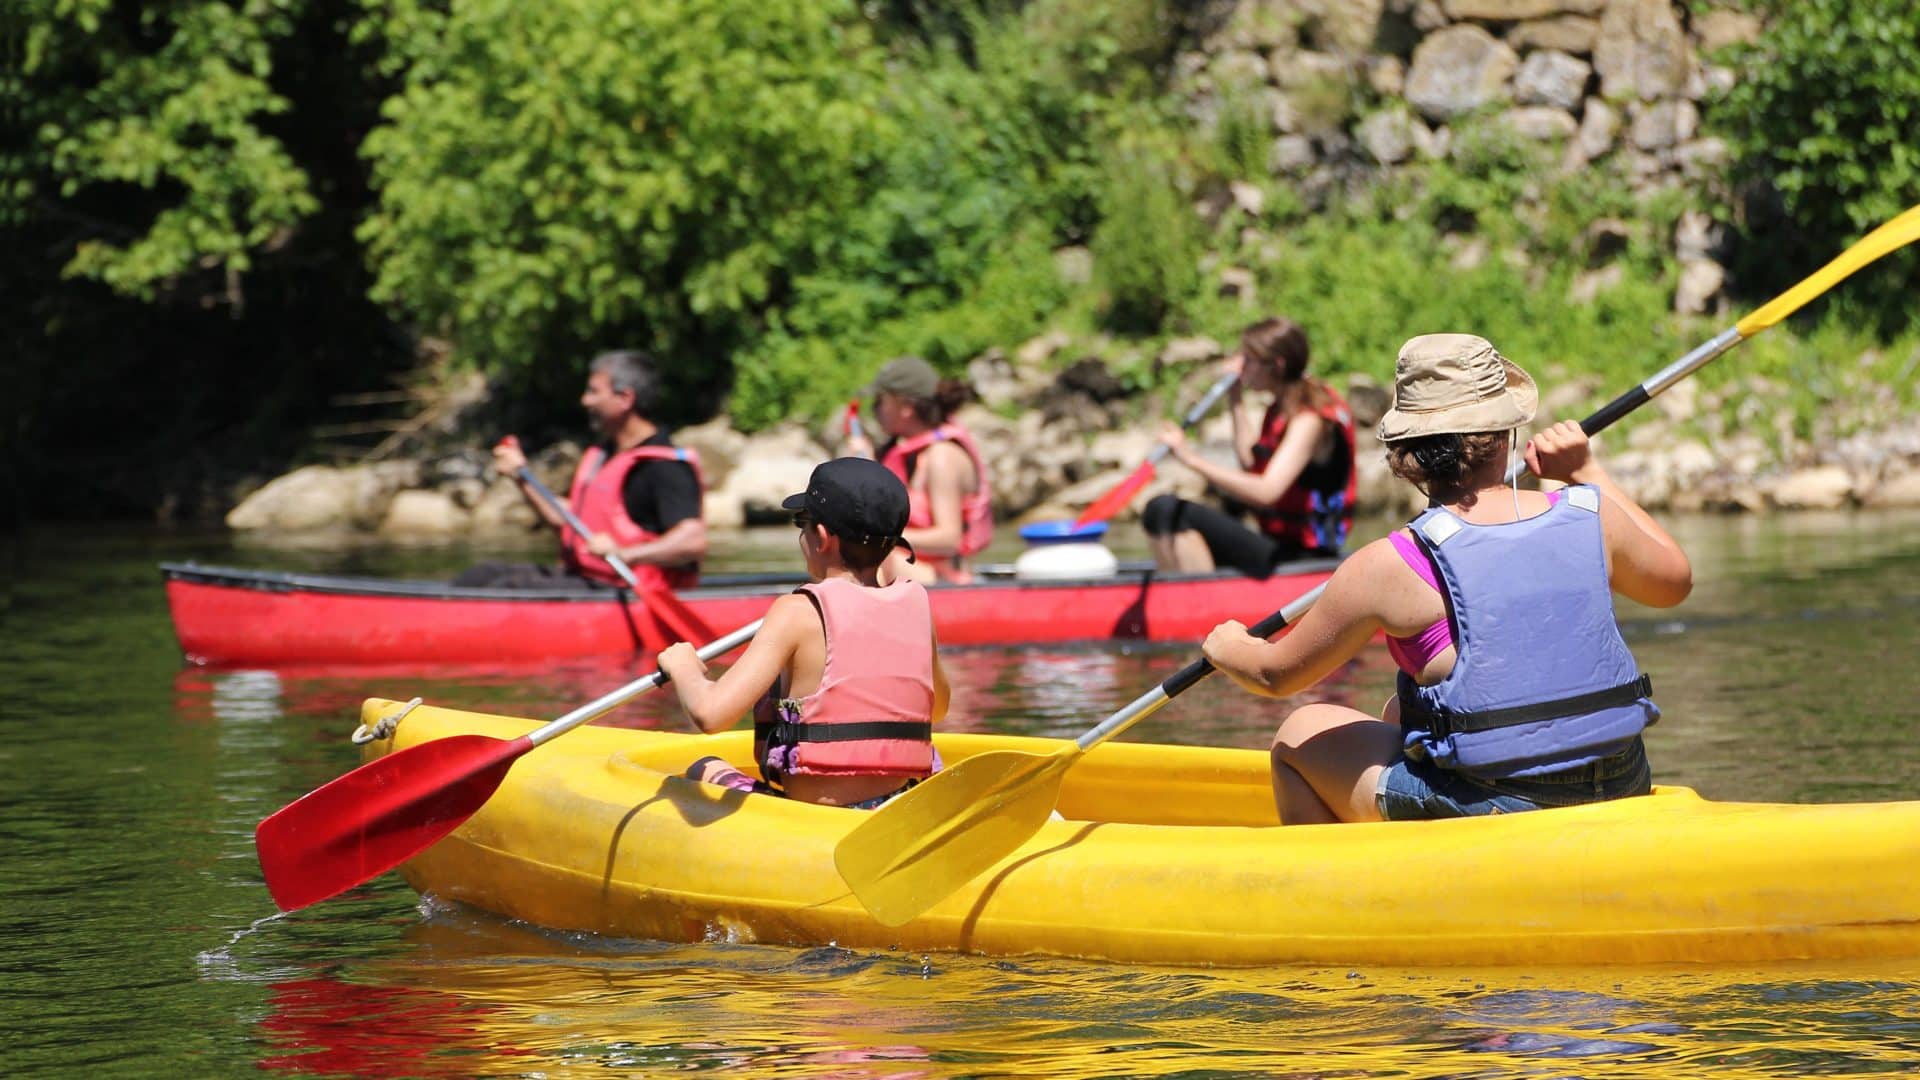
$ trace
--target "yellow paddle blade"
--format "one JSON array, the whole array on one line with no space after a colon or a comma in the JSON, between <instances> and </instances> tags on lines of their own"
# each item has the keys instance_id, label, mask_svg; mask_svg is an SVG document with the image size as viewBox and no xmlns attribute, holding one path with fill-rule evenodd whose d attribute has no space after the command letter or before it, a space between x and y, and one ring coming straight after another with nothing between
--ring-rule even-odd
<instances>
[{"instance_id":1,"label":"yellow paddle blade","mask_svg":"<svg viewBox=\"0 0 1920 1080\"><path fill-rule=\"evenodd\" d=\"M842 877L864 906L885 926L902 926L1017 850L1049 819L1065 774L1083 751L1070 743L1051 755L998 750L966 758L881 807L836 846L835 863Z\"/></svg>"},{"instance_id":2,"label":"yellow paddle blade","mask_svg":"<svg viewBox=\"0 0 1920 1080\"><path fill-rule=\"evenodd\" d=\"M1920 238L1920 206L1916 206L1881 225L1819 270L1738 322L1736 328L1743 339L1778 323L1861 268L1883 256Z\"/></svg>"}]
</instances>

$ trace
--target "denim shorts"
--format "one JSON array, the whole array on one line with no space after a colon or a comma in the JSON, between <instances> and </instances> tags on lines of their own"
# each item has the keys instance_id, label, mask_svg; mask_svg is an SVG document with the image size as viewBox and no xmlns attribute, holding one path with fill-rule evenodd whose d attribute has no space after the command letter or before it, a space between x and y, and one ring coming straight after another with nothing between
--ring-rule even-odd
<instances>
[{"instance_id":1,"label":"denim shorts","mask_svg":"<svg viewBox=\"0 0 1920 1080\"><path fill-rule=\"evenodd\" d=\"M1651 792L1650 769L1641 740L1636 738L1627 749L1591 764L1545 775L1493 780L1477 780L1421 760L1398 757L1381 776L1375 801L1384 820L1420 820L1497 814L1592 803Z\"/></svg>"}]
</instances>

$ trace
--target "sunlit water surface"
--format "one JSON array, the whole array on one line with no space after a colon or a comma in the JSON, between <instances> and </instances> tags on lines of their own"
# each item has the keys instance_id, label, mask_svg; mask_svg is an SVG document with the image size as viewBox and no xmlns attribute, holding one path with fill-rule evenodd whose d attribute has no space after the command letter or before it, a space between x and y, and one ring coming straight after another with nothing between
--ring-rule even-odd
<instances>
[{"instance_id":1,"label":"sunlit water surface","mask_svg":"<svg viewBox=\"0 0 1920 1080\"><path fill-rule=\"evenodd\" d=\"M552 1077L722 1069L795 1076L1129 1075L1355 1077L1783 1076L1920 1073L1920 960L1824 967L1433 970L1338 968L1187 970L1078 962L639 941L556 934L422 901L391 875L337 900L278 919L260 881L250 835L259 818L356 763L346 738L361 698L378 695L539 717L556 715L641 673L634 663L585 663L538 671L211 671L181 668L153 562L186 558L280 568L432 576L496 550L252 545L197 534L47 532L5 550L0 646L0 1075L223 1076L279 1071L311 1075ZM1693 598L1672 613L1622 607L1622 620L1667 716L1649 735L1658 778L1726 800L1903 800L1919 793L1920 518L1910 514L1678 519L1700 581ZM1192 658L1189 648L1104 647L953 650L954 728L1075 736ZM1134 740L1260 747L1285 708L1206 682L1127 735ZM1392 665L1377 648L1301 700L1335 700L1373 709L1391 692ZM714 569L791 569L791 529L724 536ZM645 727L681 724L669 701L654 697L621 712L614 722Z\"/></svg>"}]
</instances>

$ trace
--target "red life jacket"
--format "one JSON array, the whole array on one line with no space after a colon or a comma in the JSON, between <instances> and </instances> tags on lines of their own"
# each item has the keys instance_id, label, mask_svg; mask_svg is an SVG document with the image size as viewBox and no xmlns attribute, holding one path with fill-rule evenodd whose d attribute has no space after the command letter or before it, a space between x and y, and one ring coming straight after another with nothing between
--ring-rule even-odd
<instances>
[{"instance_id":1,"label":"red life jacket","mask_svg":"<svg viewBox=\"0 0 1920 1080\"><path fill-rule=\"evenodd\" d=\"M657 539L659 534L641 527L628 515L624 495L625 479L636 464L645 460L685 461L694 471L697 482L704 491L698 456L692 449L660 445L642 445L614 454L610 460L599 446L588 448L578 464L569 491L569 502L576 516L590 532L609 534L618 546L624 548ZM561 528L562 557L573 573L615 586L625 584L609 563L588 549L587 539L568 527ZM639 564L629 565L642 587L688 588L697 583L698 571L696 566L667 567Z\"/></svg>"},{"instance_id":2,"label":"red life jacket","mask_svg":"<svg viewBox=\"0 0 1920 1080\"><path fill-rule=\"evenodd\" d=\"M893 776L922 779L932 774L931 718L934 703L931 611L925 587L906 580L875 589L839 578L802 586L820 611L826 644L826 662L818 688L806 697L778 702L771 722L756 716L755 753L766 779L777 782L785 776Z\"/></svg>"},{"instance_id":3,"label":"red life jacket","mask_svg":"<svg viewBox=\"0 0 1920 1080\"><path fill-rule=\"evenodd\" d=\"M917 561L929 563L943 580L963 583L972 579L960 560L987 548L993 534L990 482L982 454L970 433L960 425L950 422L910 438L894 440L882 453L881 462L907 485L909 498L909 528L927 528L934 524L930 499L926 490L913 487L911 474L918 454L937 441L952 441L968 455L976 471L978 490L962 497L963 518L961 539L955 557L918 555Z\"/></svg>"},{"instance_id":4,"label":"red life jacket","mask_svg":"<svg viewBox=\"0 0 1920 1080\"><path fill-rule=\"evenodd\" d=\"M1355 429L1351 408L1335 390L1322 386L1328 400L1325 405L1311 410L1331 424L1336 435L1334 451L1328 462L1309 462L1292 486L1270 507L1253 508L1256 521L1262 533L1305 550L1337 551L1346 541L1357 495L1357 473L1354 467ZM1251 473L1262 473L1279 447L1290 419L1276 400L1263 417L1261 436L1252 449Z\"/></svg>"}]
</instances>

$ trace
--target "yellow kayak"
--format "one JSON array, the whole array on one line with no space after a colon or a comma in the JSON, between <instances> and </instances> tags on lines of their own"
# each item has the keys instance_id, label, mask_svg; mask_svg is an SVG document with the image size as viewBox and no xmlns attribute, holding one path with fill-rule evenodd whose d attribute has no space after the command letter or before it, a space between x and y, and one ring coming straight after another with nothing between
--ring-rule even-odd
<instances>
[{"instance_id":1,"label":"yellow kayak","mask_svg":"<svg viewBox=\"0 0 1920 1080\"><path fill-rule=\"evenodd\" d=\"M1013 855L908 925L890 929L873 920L835 872L833 848L865 814L699 785L676 775L700 755L716 754L743 766L751 759L750 732L703 736L586 726L524 755L486 805L453 834L400 868L414 889L542 926L642 938L1067 956L1168 964L1368 963L1425 965L1608 964L1920 956L1920 802L1799 806L1710 802L1685 787L1598 805L1465 820L1278 828L1262 751L1110 743L1094 748L1066 778L1054 820ZM368 756L464 732L513 739L537 722L422 706L405 716L392 740L368 744ZM936 737L947 763L989 750L1051 751L1060 744L1027 737L951 734ZM371 698L362 711L368 724L397 710L395 702Z\"/></svg>"}]
</instances>

